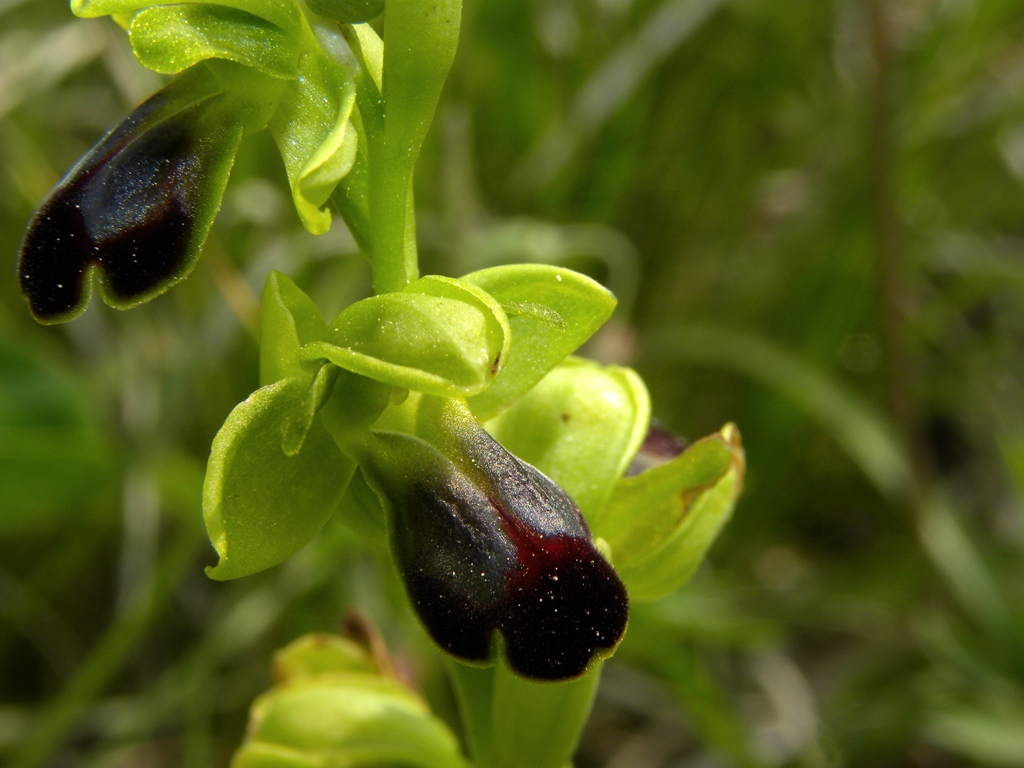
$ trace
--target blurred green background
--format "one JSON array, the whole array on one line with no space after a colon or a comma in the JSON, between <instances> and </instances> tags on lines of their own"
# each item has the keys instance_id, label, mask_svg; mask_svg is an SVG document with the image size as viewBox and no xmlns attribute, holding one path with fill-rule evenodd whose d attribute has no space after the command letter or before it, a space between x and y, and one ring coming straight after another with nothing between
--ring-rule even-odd
<instances>
[{"instance_id":1,"label":"blurred green background","mask_svg":"<svg viewBox=\"0 0 1024 768\"><path fill-rule=\"evenodd\" d=\"M660 422L693 439L735 420L747 446L748 479L735 517L696 580L676 596L634 610L627 639L610 665L577 761L579 768L758 766L1024 766L1024 4L1011 0L466 0L461 48L418 172L418 223L424 271L453 275L498 262L536 260L571 266L600 279L621 297L618 314L586 350L597 359L634 366L648 382ZM216 560L202 526L199 497L210 442L229 410L257 386L257 295L270 268L290 274L330 315L369 291L369 272L340 221L321 239L304 233L291 206L280 160L266 134L245 143L204 255L190 280L142 308L119 314L95 301L81 319L60 328L35 325L17 288L15 262L22 229L47 190L94 141L162 82L134 62L124 34L109 21L76 21L63 0L0 0L0 252L8 265L0 286L0 761L15 766L225 766L242 736L249 702L269 685L270 653L304 632L336 630L348 610L358 610L381 629L399 663L449 717L453 704L441 671L378 558L336 521L292 561L263 574L227 584L207 581L201 567Z\"/></svg>"}]
</instances>

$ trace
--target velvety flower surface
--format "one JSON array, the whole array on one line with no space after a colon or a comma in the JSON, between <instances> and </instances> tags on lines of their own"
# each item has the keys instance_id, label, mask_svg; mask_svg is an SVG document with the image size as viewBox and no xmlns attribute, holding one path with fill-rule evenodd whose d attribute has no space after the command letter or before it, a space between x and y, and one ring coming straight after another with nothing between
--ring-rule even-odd
<instances>
[{"instance_id":1,"label":"velvety flower surface","mask_svg":"<svg viewBox=\"0 0 1024 768\"><path fill-rule=\"evenodd\" d=\"M61 322L81 314L91 297L91 273L98 271L104 300L119 308L131 307L167 289L191 270L217 207L242 134L241 125L233 125L218 112L216 94L201 94L183 102L175 90L168 88L142 104L109 133L56 185L30 222L20 251L19 278L35 318L43 322Z\"/></svg>"},{"instance_id":2,"label":"velvety flower surface","mask_svg":"<svg viewBox=\"0 0 1024 768\"><path fill-rule=\"evenodd\" d=\"M503 636L505 655L511 668L525 677L550 680L566 679L582 675L594 660L610 655L624 633L628 617L628 600L625 588L609 562L600 554L576 505L554 482L504 449L479 426L463 424L441 452L419 439L388 432L376 435L378 445L373 462L390 505L392 545L410 598L426 629L442 648L467 661L491 660L495 630Z\"/></svg>"}]
</instances>

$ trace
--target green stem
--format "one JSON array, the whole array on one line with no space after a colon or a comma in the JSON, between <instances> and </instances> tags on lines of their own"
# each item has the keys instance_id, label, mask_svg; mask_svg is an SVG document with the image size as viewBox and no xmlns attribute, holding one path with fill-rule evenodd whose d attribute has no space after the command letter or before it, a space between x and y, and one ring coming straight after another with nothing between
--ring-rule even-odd
<instances>
[{"instance_id":1,"label":"green stem","mask_svg":"<svg viewBox=\"0 0 1024 768\"><path fill-rule=\"evenodd\" d=\"M579 679L556 683L531 681L517 676L502 662L487 668L472 667L449 658L447 666L456 695L470 753L477 768L518 768L527 764L533 768L562 768L570 763L590 713L601 675L600 663Z\"/></svg>"},{"instance_id":2,"label":"green stem","mask_svg":"<svg viewBox=\"0 0 1024 768\"><path fill-rule=\"evenodd\" d=\"M493 736L492 704L494 687L495 667L479 668L466 665L448 656L445 656L448 672L455 691L469 752L476 768L490 768L494 765L492 744Z\"/></svg>"},{"instance_id":3,"label":"green stem","mask_svg":"<svg viewBox=\"0 0 1024 768\"><path fill-rule=\"evenodd\" d=\"M369 195L371 242L371 262L373 269L374 293L379 294L401 290L418 275L418 256L415 237L415 226L410 215L412 207L412 167L403 168L409 158L396 157L390 146L385 143L378 143L379 149L371 166Z\"/></svg>"},{"instance_id":4,"label":"green stem","mask_svg":"<svg viewBox=\"0 0 1024 768\"><path fill-rule=\"evenodd\" d=\"M461 18L461 0L389 0L386 6L381 94L384 104L383 132L365 125L370 146L369 181L369 208L372 243L370 256L374 274L374 289L377 294L400 290L419 275L412 197L413 170L426 134L433 120L441 90L454 59Z\"/></svg>"},{"instance_id":5,"label":"green stem","mask_svg":"<svg viewBox=\"0 0 1024 768\"><path fill-rule=\"evenodd\" d=\"M500 661L495 673L492 713L494 768L518 768L529 765L533 768L562 768L570 763L590 714L600 678L603 662L599 662L585 675L577 679L559 683L537 682L517 677Z\"/></svg>"}]
</instances>

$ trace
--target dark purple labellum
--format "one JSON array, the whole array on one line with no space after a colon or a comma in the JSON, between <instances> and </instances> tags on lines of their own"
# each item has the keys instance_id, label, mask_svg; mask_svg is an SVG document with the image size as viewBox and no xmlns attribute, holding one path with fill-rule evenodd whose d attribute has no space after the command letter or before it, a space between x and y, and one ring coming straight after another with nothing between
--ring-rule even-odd
<instances>
[{"instance_id":1,"label":"dark purple labellum","mask_svg":"<svg viewBox=\"0 0 1024 768\"><path fill-rule=\"evenodd\" d=\"M396 557L411 600L427 630L442 648L467 661L484 661L493 657L493 631L502 633L508 664L518 674L535 679L558 680L580 676L596 658L608 656L623 636L629 614L626 589L608 561L598 552L578 508L564 491L538 471L511 455L474 422L472 430L459 429L462 452L450 460L426 443L405 435L380 433L372 468L391 504L391 535Z\"/></svg>"},{"instance_id":2,"label":"dark purple labellum","mask_svg":"<svg viewBox=\"0 0 1024 768\"><path fill-rule=\"evenodd\" d=\"M145 102L99 142L66 176L43 203L31 221L21 247L19 273L22 289L28 298L33 315L43 323L71 320L83 311L91 295L91 272L99 271L102 297L114 307L128 308L157 295L188 274L194 264L219 202L241 135L241 128L229 125L219 113L216 97L207 94L184 101L170 87Z\"/></svg>"}]
</instances>

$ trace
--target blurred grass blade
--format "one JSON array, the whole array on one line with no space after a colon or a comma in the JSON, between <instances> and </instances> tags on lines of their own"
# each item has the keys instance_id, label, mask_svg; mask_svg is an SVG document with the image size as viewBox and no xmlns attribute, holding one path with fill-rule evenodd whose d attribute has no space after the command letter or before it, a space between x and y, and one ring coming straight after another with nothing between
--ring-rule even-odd
<instances>
[{"instance_id":1,"label":"blurred grass blade","mask_svg":"<svg viewBox=\"0 0 1024 768\"><path fill-rule=\"evenodd\" d=\"M1012 767L1024 766L1024 714L1017 712L1016 717L980 710L965 709L960 711L955 711L933 715L925 727L925 734L933 742L953 752L984 765Z\"/></svg>"},{"instance_id":2,"label":"blurred grass blade","mask_svg":"<svg viewBox=\"0 0 1024 768\"><path fill-rule=\"evenodd\" d=\"M101 54L106 47L108 38L97 25L80 24L76 20L40 37L25 34L11 33L0 40L0 120L17 107L31 94L49 89L71 72L78 69Z\"/></svg>"},{"instance_id":3,"label":"blurred grass blade","mask_svg":"<svg viewBox=\"0 0 1024 768\"><path fill-rule=\"evenodd\" d=\"M783 395L821 424L879 491L892 503L904 503L910 491L911 483L907 461L889 424L859 397L783 349L754 336L712 327L694 327L681 325L651 333L645 348L648 360L695 363L726 368L749 377ZM990 571L948 507L938 496L925 500L919 518L914 521L922 548L964 609L990 631L1002 637L1012 636L1014 623Z\"/></svg>"},{"instance_id":4,"label":"blurred grass blade","mask_svg":"<svg viewBox=\"0 0 1024 768\"><path fill-rule=\"evenodd\" d=\"M919 536L926 553L943 576L966 611L973 616L995 637L1014 639L1016 632L1014 618L1002 597L988 567L958 522L947 502L938 495L925 501L919 527Z\"/></svg>"},{"instance_id":5,"label":"blurred grass blade","mask_svg":"<svg viewBox=\"0 0 1024 768\"><path fill-rule=\"evenodd\" d=\"M140 585L135 595L117 619L111 625L76 672L43 712L40 719L26 737L8 764L9 768L34 768L48 763L50 757L58 751L84 711L103 690L125 662L129 661L132 652L177 586L195 550L198 540L190 529L183 530L160 559L150 578Z\"/></svg>"},{"instance_id":6,"label":"blurred grass blade","mask_svg":"<svg viewBox=\"0 0 1024 768\"><path fill-rule=\"evenodd\" d=\"M628 100L644 80L706 21L725 0L668 0L649 16L637 34L620 45L591 76L577 94L565 119L550 126L535 146L520 163L514 174L515 185L527 189L542 188L553 180L570 163L585 141L596 134L616 111Z\"/></svg>"},{"instance_id":7,"label":"blurred grass blade","mask_svg":"<svg viewBox=\"0 0 1024 768\"><path fill-rule=\"evenodd\" d=\"M894 431L882 417L854 394L781 348L754 336L718 328L681 325L654 331L643 346L647 360L680 361L725 368L749 377L781 394L823 425L874 486L891 502L905 494L909 481L909 470Z\"/></svg>"}]
</instances>

